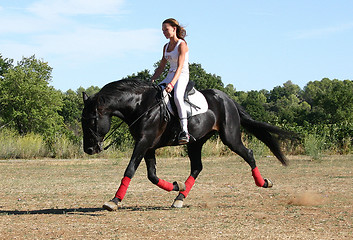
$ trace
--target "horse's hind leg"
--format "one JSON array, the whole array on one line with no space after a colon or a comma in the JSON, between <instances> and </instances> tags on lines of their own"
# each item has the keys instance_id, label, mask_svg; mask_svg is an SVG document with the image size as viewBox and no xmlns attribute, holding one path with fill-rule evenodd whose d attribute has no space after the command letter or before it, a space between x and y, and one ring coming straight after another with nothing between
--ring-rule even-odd
<instances>
[{"instance_id":1,"label":"horse's hind leg","mask_svg":"<svg viewBox=\"0 0 353 240\"><path fill-rule=\"evenodd\" d=\"M220 131L220 135L222 142L226 145L233 151L243 158L249 165L251 168L253 177L257 186L267 188L272 187L272 182L268 179L264 179L261 175L259 170L256 165L256 162L253 155L253 151L250 149L246 148L243 144L241 140L241 135L239 126L231 129ZM236 129L235 131L233 130Z\"/></svg>"},{"instance_id":2,"label":"horse's hind leg","mask_svg":"<svg viewBox=\"0 0 353 240\"><path fill-rule=\"evenodd\" d=\"M256 162L253 155L253 151L251 149L247 149L241 142L237 148L239 150L235 151L235 152L241 156L250 166L252 171L252 175L255 181L255 183L257 186L267 188L272 187L273 184L272 183L269 179L263 179L258 168L256 165Z\"/></svg>"}]
</instances>

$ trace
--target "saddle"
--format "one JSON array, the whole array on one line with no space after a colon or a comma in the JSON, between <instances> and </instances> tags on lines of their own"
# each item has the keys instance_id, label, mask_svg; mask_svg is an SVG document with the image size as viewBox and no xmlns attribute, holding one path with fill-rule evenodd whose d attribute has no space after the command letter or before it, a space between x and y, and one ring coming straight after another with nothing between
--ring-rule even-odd
<instances>
[{"instance_id":1,"label":"saddle","mask_svg":"<svg viewBox=\"0 0 353 240\"><path fill-rule=\"evenodd\" d=\"M203 94L194 88L195 84L193 81L189 81L185 91L184 98L185 105L187 106L187 112L188 118L205 112L208 110L208 104ZM178 112L174 101L174 89L171 93L167 93L165 90L166 84L160 84L162 85L158 85L160 92L161 99L164 103L169 113L175 116L178 116Z\"/></svg>"},{"instance_id":2,"label":"saddle","mask_svg":"<svg viewBox=\"0 0 353 240\"><path fill-rule=\"evenodd\" d=\"M196 89L194 88L195 84L193 81L189 81L186 88L184 96L184 101L189 104L196 109L201 109L200 107L195 105L190 101L189 96L191 96L195 94L196 94Z\"/></svg>"}]
</instances>

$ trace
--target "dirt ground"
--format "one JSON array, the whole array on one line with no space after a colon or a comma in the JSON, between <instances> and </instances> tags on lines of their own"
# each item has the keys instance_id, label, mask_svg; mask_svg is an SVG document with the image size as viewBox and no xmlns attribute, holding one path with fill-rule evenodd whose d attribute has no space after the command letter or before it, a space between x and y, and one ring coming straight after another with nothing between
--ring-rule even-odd
<instances>
[{"instance_id":1,"label":"dirt ground","mask_svg":"<svg viewBox=\"0 0 353 240\"><path fill-rule=\"evenodd\" d=\"M178 193L166 192L151 184L147 179L145 164L141 165L131 183L124 201L123 208L115 212L107 212L100 207L114 195L129 159L111 160L102 159L86 160L0 160L0 239L302 239L353 239L353 156L330 156L318 161L311 161L307 156L290 157L290 166L284 167L273 157L259 158L257 162L262 175L271 179L275 186L271 189L256 188L249 166L240 158L236 156L213 159L209 157L203 160L204 168L185 202L185 207L181 209L173 209L169 207ZM158 173L159 177L171 182L178 180L186 180L189 173L189 162L187 158L157 159Z\"/></svg>"}]
</instances>

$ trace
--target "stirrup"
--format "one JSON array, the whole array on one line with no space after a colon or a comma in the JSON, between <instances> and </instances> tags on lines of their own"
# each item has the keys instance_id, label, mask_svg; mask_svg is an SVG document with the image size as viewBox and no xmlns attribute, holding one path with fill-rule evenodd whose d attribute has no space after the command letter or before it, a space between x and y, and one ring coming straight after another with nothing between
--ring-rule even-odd
<instances>
[{"instance_id":1,"label":"stirrup","mask_svg":"<svg viewBox=\"0 0 353 240\"><path fill-rule=\"evenodd\" d=\"M179 144L185 144L189 143L190 137L190 135L186 132L184 131L179 134L179 139L178 137Z\"/></svg>"}]
</instances>

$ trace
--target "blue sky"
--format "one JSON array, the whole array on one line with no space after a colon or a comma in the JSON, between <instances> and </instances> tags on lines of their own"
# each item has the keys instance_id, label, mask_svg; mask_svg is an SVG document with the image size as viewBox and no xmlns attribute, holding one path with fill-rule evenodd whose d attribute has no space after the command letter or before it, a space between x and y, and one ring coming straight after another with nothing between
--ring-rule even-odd
<instances>
[{"instance_id":1,"label":"blue sky","mask_svg":"<svg viewBox=\"0 0 353 240\"><path fill-rule=\"evenodd\" d=\"M237 90L245 91L265 89L271 90L289 80L303 88L309 81L320 80L324 77L353 80L353 1L349 0L295 0L251 0L247 1L233 0L214 1L186 0L171 1L121 0L0 0L0 53L5 57L20 60L23 56L28 57L34 54L48 63L53 69L51 85L60 90L76 89L81 86L86 88L93 85L101 87L106 84L145 69L154 70L153 64L161 58L163 45L167 42L161 31L161 24L164 19L173 17L186 27L188 35L186 39L190 49L190 62L200 63L207 72L221 76L224 85L233 84Z\"/></svg>"}]
</instances>

